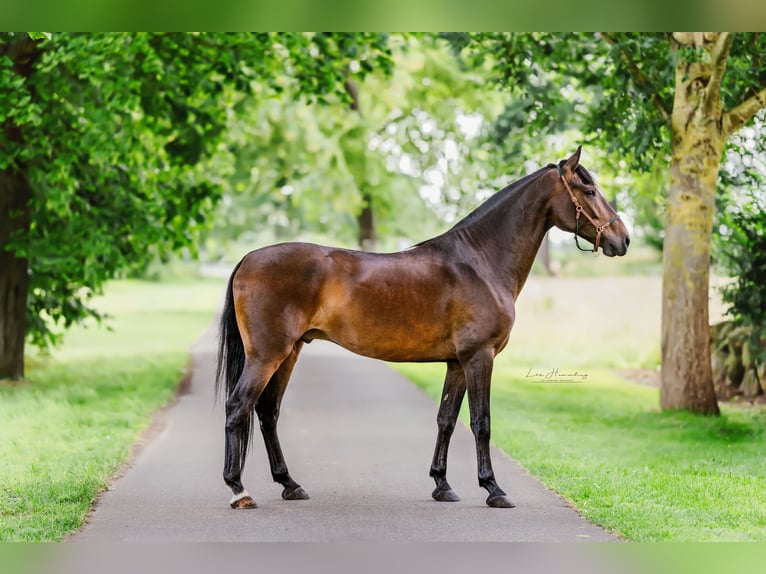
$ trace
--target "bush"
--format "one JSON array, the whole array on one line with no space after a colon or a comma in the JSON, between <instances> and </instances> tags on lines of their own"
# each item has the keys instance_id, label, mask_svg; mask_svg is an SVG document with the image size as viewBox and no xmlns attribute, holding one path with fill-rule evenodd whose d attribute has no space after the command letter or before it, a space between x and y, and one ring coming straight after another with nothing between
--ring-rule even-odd
<instances>
[{"instance_id":1,"label":"bush","mask_svg":"<svg viewBox=\"0 0 766 574\"><path fill-rule=\"evenodd\" d=\"M733 320L711 328L712 358L714 375L720 396L723 382L730 388L735 388L747 397L752 397L766 390L766 285L766 215L759 204L764 201L752 192L741 201L732 202L720 216L718 251L719 261L732 278L732 282L722 288L722 299L728 306L727 313Z\"/></svg>"},{"instance_id":2,"label":"bush","mask_svg":"<svg viewBox=\"0 0 766 574\"><path fill-rule=\"evenodd\" d=\"M721 250L722 262L735 280L722 289L723 302L728 305L727 314L731 316L736 325L749 327L751 331L751 339L754 344L766 330L766 213L745 209L729 215L725 224L729 231L725 249ZM766 359L763 352L759 352L761 361Z\"/></svg>"}]
</instances>

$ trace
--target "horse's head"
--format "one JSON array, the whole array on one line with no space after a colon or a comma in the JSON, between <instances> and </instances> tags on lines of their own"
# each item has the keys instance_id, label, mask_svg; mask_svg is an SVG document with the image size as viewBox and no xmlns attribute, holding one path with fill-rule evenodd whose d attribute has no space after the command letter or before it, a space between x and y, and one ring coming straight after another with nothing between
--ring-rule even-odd
<instances>
[{"instance_id":1,"label":"horse's head","mask_svg":"<svg viewBox=\"0 0 766 574\"><path fill-rule=\"evenodd\" d=\"M565 231L573 232L576 238L583 238L594 244L592 251L597 251L600 246L606 256L622 256L626 254L630 241L628 230L606 198L592 176L579 162L581 150L581 145L574 154L557 165L556 187L551 197L552 220L554 225Z\"/></svg>"}]
</instances>

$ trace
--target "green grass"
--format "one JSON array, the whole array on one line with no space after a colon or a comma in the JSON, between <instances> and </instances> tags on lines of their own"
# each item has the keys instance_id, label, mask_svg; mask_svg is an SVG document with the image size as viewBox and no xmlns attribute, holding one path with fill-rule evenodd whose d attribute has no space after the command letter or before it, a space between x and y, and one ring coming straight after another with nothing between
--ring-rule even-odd
<instances>
[{"instance_id":1,"label":"green grass","mask_svg":"<svg viewBox=\"0 0 766 574\"><path fill-rule=\"evenodd\" d=\"M685 413L659 413L657 390L628 384L603 371L591 371L584 384L533 384L501 363L496 370L492 388L493 441L548 486L572 501L585 517L628 539L644 541L766 540L766 457L766 412L762 409L746 410L728 407L720 419L699 417ZM404 365L401 370L436 399L440 394L443 369L435 365ZM469 422L464 408L462 419Z\"/></svg>"},{"instance_id":2,"label":"green grass","mask_svg":"<svg viewBox=\"0 0 766 574\"><path fill-rule=\"evenodd\" d=\"M685 412L660 413L658 389L625 382L614 374L613 368L655 367L659 351L659 280L654 278L568 279L543 280L533 277L519 300L517 322L508 347L496 361L492 391L492 441L546 484L570 500L585 517L630 540L651 541L766 540L766 409L724 406L721 418L698 417ZM444 368L440 365L400 365L399 369L436 399L440 396ZM555 370L588 374L580 384L540 384L527 377L530 367L535 373ZM461 417L468 422L465 404Z\"/></svg>"},{"instance_id":3,"label":"green grass","mask_svg":"<svg viewBox=\"0 0 766 574\"><path fill-rule=\"evenodd\" d=\"M94 499L125 460L139 432L148 426L152 413L165 404L173 397L188 360L188 348L210 322L222 293L222 281L202 281L178 283L153 283L123 281L110 284L105 297L97 301L98 308L114 317L108 323L112 330L96 327L78 328L69 333L63 346L48 356L32 353L28 363L27 382L13 385L5 383L0 386L0 540L59 540L80 526Z\"/></svg>"},{"instance_id":4,"label":"green grass","mask_svg":"<svg viewBox=\"0 0 766 574\"><path fill-rule=\"evenodd\" d=\"M631 540L766 540L766 410L725 405L723 417L716 419L659 411L658 390L621 381L613 369L642 367L655 370L659 357L660 280L656 277L531 279L519 299L516 324L509 345L497 361L492 392L493 441L546 483L572 501L584 516ZM27 384L0 386L0 540L59 540L80 526L92 502L126 458L138 433L150 423L152 413L171 399L188 360L188 348L209 323L222 295L223 281L185 281L165 283L117 282L110 285L98 308L112 315L111 331L94 327L70 331L64 346L50 356L30 355ZM443 375L442 365L401 365L400 369L437 399ZM582 384L534 384L526 375L531 370L579 371L588 375ZM712 317L722 312L713 292Z\"/></svg>"}]
</instances>

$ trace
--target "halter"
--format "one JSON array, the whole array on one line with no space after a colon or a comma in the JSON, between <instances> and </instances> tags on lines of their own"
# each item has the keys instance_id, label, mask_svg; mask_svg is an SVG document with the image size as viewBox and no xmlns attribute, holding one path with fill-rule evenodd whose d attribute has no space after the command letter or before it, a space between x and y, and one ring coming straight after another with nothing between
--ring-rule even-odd
<instances>
[{"instance_id":1,"label":"halter","mask_svg":"<svg viewBox=\"0 0 766 574\"><path fill-rule=\"evenodd\" d=\"M575 226L574 238L577 248L583 251L588 251L597 252L599 247L601 235L604 229L616 220L620 219L620 215L616 214L603 225L598 225L594 219L585 211L574 194L569 184L565 178L560 164L556 164L561 179L576 209ZM581 248L578 241L579 226L579 222L581 213L593 225L597 232L593 250Z\"/></svg>"}]
</instances>

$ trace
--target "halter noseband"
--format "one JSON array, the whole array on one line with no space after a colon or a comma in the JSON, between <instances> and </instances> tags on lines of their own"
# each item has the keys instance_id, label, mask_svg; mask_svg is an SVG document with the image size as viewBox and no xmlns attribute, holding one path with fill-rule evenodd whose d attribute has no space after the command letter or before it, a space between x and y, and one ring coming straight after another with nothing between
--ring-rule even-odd
<instances>
[{"instance_id":1,"label":"halter noseband","mask_svg":"<svg viewBox=\"0 0 766 574\"><path fill-rule=\"evenodd\" d=\"M565 178L560 164L556 164L560 177L576 209L575 226L574 238L577 248L583 251L588 251L597 252L600 244L601 235L604 229L616 220L621 219L618 213L602 225L598 225L596 221L585 211L573 192L569 184ZM578 241L579 227L579 220L581 213L593 225L597 232L593 250L581 248Z\"/></svg>"}]
</instances>

